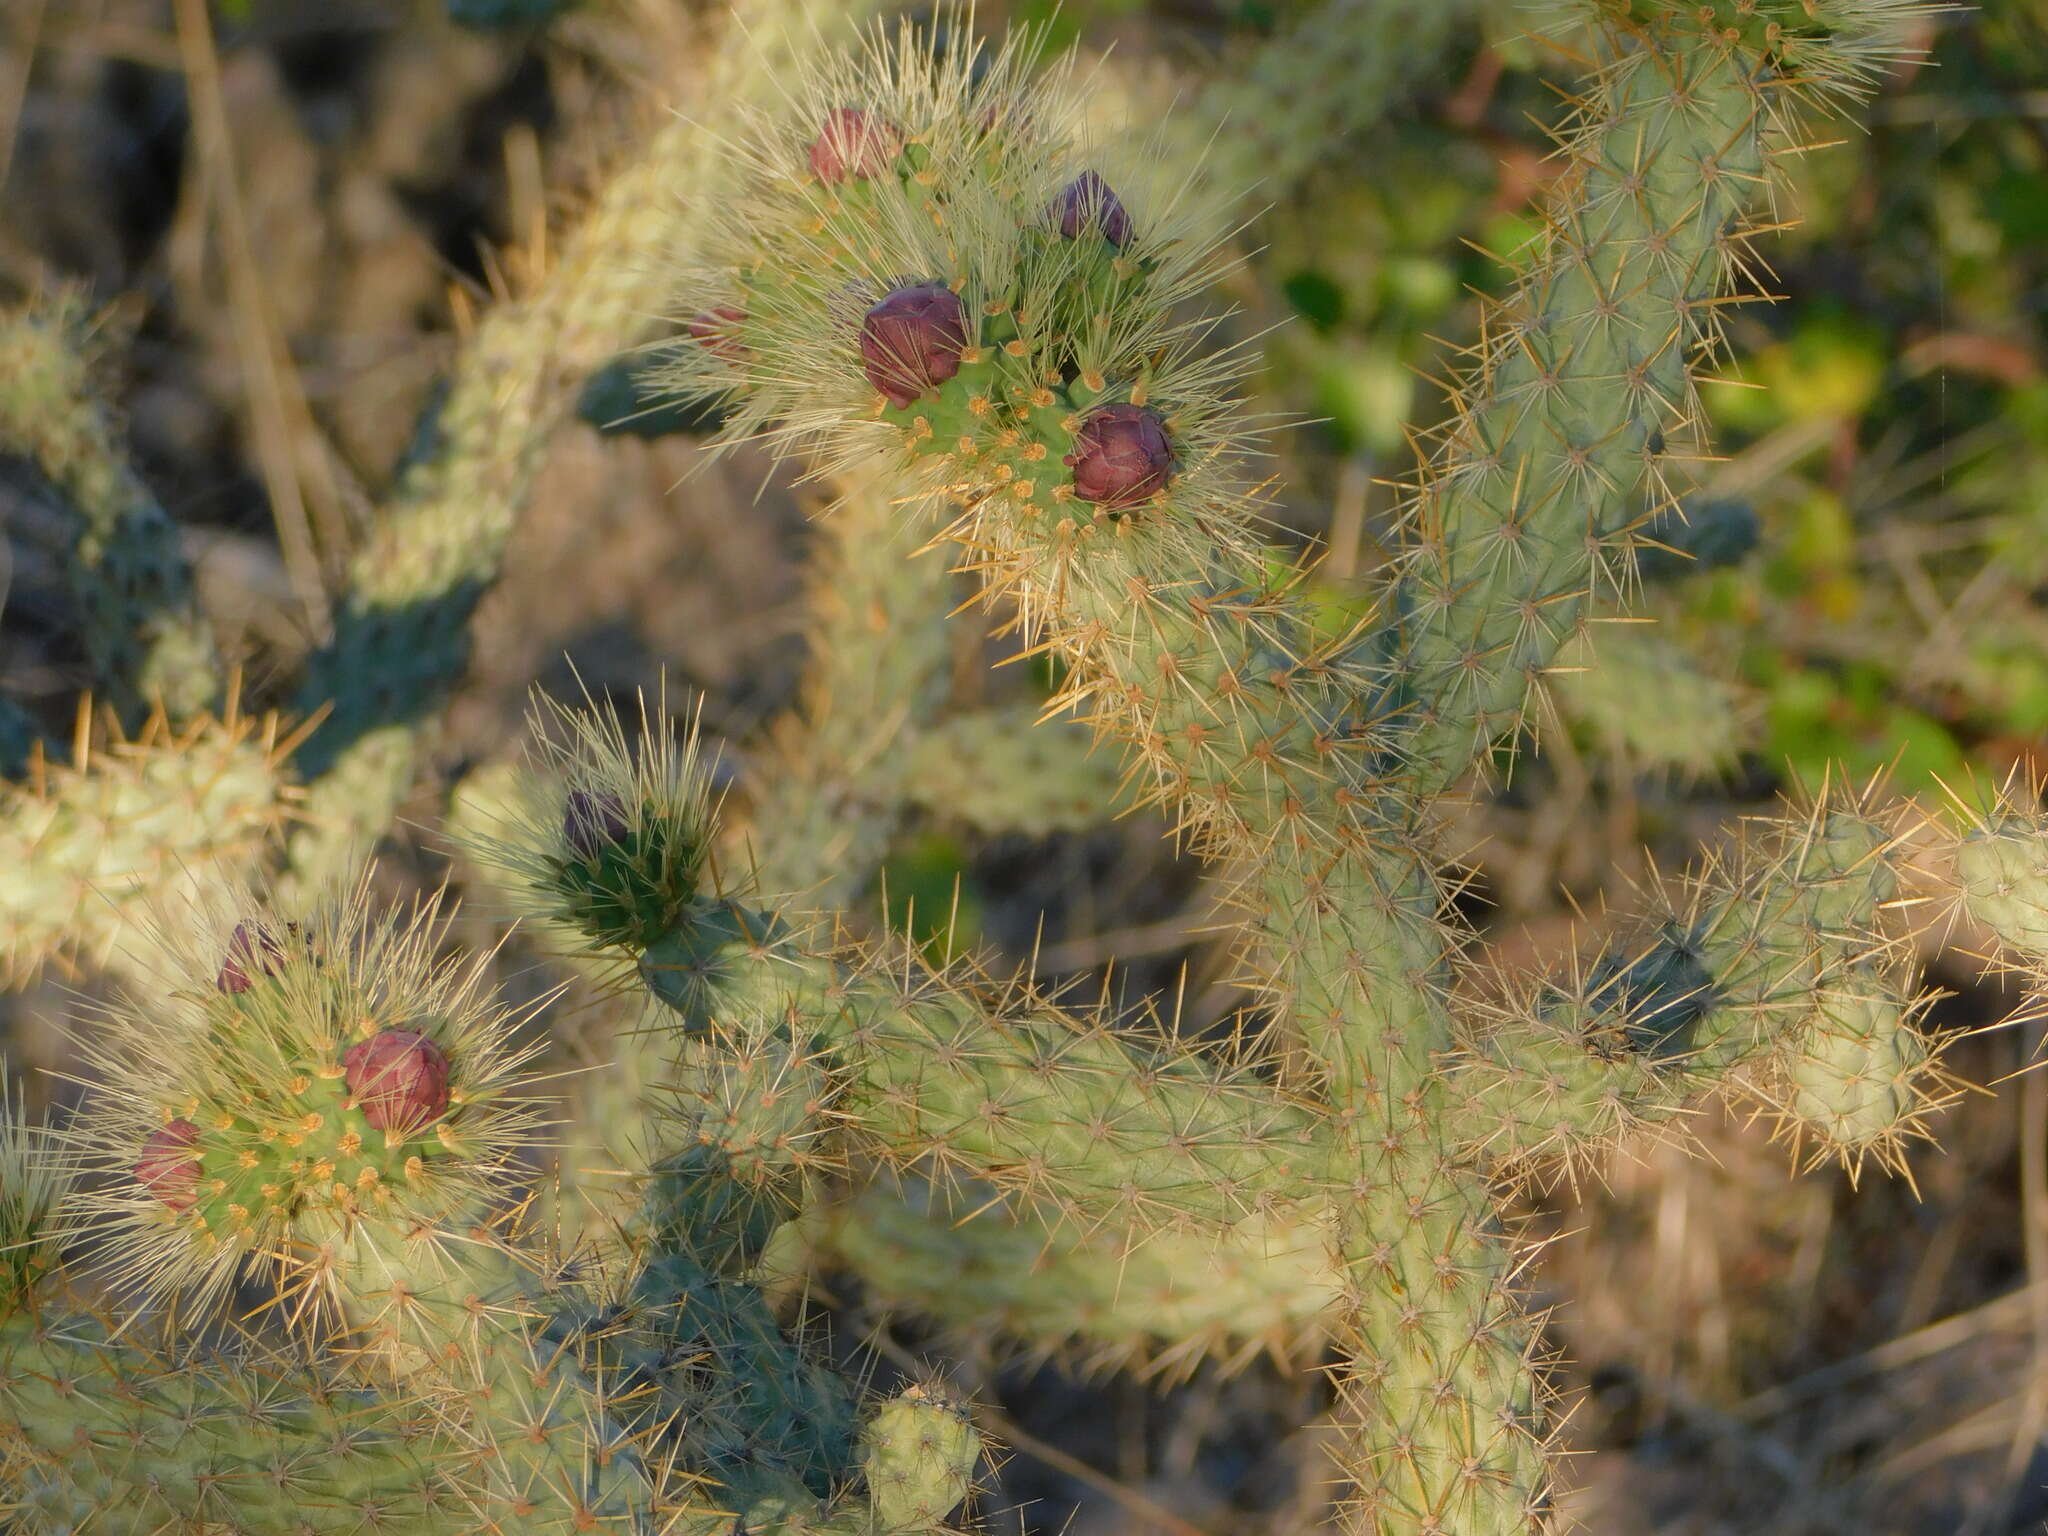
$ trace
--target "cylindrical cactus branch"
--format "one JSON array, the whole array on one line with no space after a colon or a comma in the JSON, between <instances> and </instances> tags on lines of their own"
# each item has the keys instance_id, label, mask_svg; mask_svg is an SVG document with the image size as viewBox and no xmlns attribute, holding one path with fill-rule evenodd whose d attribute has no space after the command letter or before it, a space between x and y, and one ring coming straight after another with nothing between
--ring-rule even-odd
<instances>
[{"instance_id":1,"label":"cylindrical cactus branch","mask_svg":"<svg viewBox=\"0 0 2048 1536\"><path fill-rule=\"evenodd\" d=\"M64 298L0 314L0 448L33 462L78 520L65 564L97 688L130 728L159 706L178 721L218 705L224 682L212 632L201 612L175 524L132 470L91 376L88 321L80 301Z\"/></svg>"},{"instance_id":2,"label":"cylindrical cactus branch","mask_svg":"<svg viewBox=\"0 0 2048 1536\"><path fill-rule=\"evenodd\" d=\"M1168 1382L1205 1366L1229 1373L1265 1356L1289 1368L1320 1358L1341 1291L1330 1258L1327 1212L1308 1202L1241 1217L1226 1227L1184 1226L1146 1232L1138 1243L1113 1226L1089 1233L1027 1221L989 1219L1005 1208L1000 1190L959 1177L943 1182L882 1171L842 1200L819 1206L791 1233L794 1244L813 1244L860 1276L875 1301L912 1311L975 1348L993 1343L1065 1361L1087 1372L1125 1369Z\"/></svg>"},{"instance_id":3,"label":"cylindrical cactus branch","mask_svg":"<svg viewBox=\"0 0 2048 1536\"><path fill-rule=\"evenodd\" d=\"M470 1536L479 1529L465 1474L471 1458L459 1441L437 1436L419 1405L328 1382L283 1360L191 1358L148 1347L93 1320L18 1317L0 1324L0 1482L11 1523L26 1534L88 1529L129 1536L199 1525L222 1532L346 1536L370 1517L423 1536Z\"/></svg>"},{"instance_id":4,"label":"cylindrical cactus branch","mask_svg":"<svg viewBox=\"0 0 2048 1536\"><path fill-rule=\"evenodd\" d=\"M786 1108L750 1103L721 1086L727 1120L753 1145L770 1132L792 1162L808 1142L986 1181L1051 1222L1129 1229L1228 1221L1299 1196L1316 1163L1311 1118L1244 1068L1193 1054L1167 1040L1072 1017L1026 990L933 971L901 945L849 951L813 917L757 910L745 885L721 886L707 856L713 836L701 775L664 729L637 755L617 717L601 710L587 717L554 710L513 815L468 851L514 875L557 921L580 928L590 947L633 955L642 983L671 1010L678 1031L704 1044L684 1049L685 1082L717 1081L766 1045L785 1051L806 1099L828 1089L829 1138L805 1115L784 1126Z\"/></svg>"},{"instance_id":5,"label":"cylindrical cactus branch","mask_svg":"<svg viewBox=\"0 0 2048 1536\"><path fill-rule=\"evenodd\" d=\"M1867 799L1828 792L1805 814L1762 822L1719 858L1679 883L1656 918L1580 964L1567 982L1499 986L1465 1058L1450 1069L1446 1126L1475 1158L1505 1173L1572 1174L1632 1131L1668 1122L1707 1089L1732 1088L1751 1094L1818 1156L1891 1163L1947 1095L1898 973L1900 866L1909 846L1872 816Z\"/></svg>"},{"instance_id":6,"label":"cylindrical cactus branch","mask_svg":"<svg viewBox=\"0 0 2048 1536\"><path fill-rule=\"evenodd\" d=\"M777 724L766 743L753 817L759 829L749 846L761 889L789 893L822 911L851 907L880 867L906 810L907 751L940 712L950 691L953 650L947 623L953 580L939 551L917 555L921 527L896 504L886 481L849 477L815 531L809 584L809 659L797 708Z\"/></svg>"},{"instance_id":7,"label":"cylindrical cactus branch","mask_svg":"<svg viewBox=\"0 0 2048 1536\"><path fill-rule=\"evenodd\" d=\"M129 980L146 982L159 958L163 924L196 892L238 889L254 877L273 848L295 795L282 766L284 751L273 720L202 717L176 729L157 713L133 739L105 743L68 765L46 765L20 783L0 783L0 954L0 985L14 985L63 952L114 969Z\"/></svg>"}]
</instances>

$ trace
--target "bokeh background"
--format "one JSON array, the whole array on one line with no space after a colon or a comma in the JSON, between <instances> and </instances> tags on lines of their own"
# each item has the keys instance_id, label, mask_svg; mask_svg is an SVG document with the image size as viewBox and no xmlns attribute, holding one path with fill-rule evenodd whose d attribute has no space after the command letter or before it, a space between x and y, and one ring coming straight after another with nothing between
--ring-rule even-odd
<instances>
[{"instance_id":1,"label":"bokeh background","mask_svg":"<svg viewBox=\"0 0 2048 1536\"><path fill-rule=\"evenodd\" d=\"M1731 359L1706 394L1720 454L1704 493L1753 533L1739 559L1656 583L1643 608L1693 661L1661 685L1652 648L1618 689L1560 676L1552 722L1470 811L1468 914L1506 955L1553 964L1609 899L1835 763L1918 796L1975 775L2048 773L2048 88L2048 4L1993 0L1923 21L1924 61L1897 70L1856 125L1800 161L1792 229L1766 243L1768 303L1730 312ZM5 0L0 5L0 302L75 289L95 311L99 370L138 468L181 523L211 612L257 706L317 634L329 589L479 312L531 282L603 167L668 109L710 0L239 0ZM1615 1156L1602 1179L1528 1199L1530 1229L1552 1240L1535 1280L1575 1399L1568 1507L1595 1532L1978 1535L2048 1529L2048 1077L2020 1072L2041 1044L2022 1002L1965 955L1930 941L1923 960L1956 1072L1983 1088L1943 1115L1906 1179L1794 1171L1758 1129L1708 1107L1701 1160L1647 1148ZM1273 438L1274 514L1288 537L1320 552L1316 591L1338 619L1376 561L1419 435L1443 415L1441 380L1528 222L1574 63L1493 3L1365 134L1319 143L1302 180L1252 194L1227 332L1258 347L1257 403L1294 423ZM620 432L616 388L556 436L443 743L442 780L514 747L529 687L625 696L660 679L704 693L710 732L740 743L793 700L803 660L803 558L814 497L748 452L703 467L700 422L663 417ZM1263 1361L1165 1383L1007 1357L990 1341L938 1340L823 1274L824 1334L851 1359L946 1355L1011 1449L981 1507L995 1531L1212 1535L1309 1530L1322 1518L1318 1377ZM1204 927L1214 895L1147 817L1105 818L1100 829L1043 840L981 838L936 816L913 827L860 914L1089 992L1179 998L1196 1027L1218 1026L1246 1004ZM1108 57L1103 82L1181 80L1190 99L1317 8L1278 0L984 2L979 23L1042 22L1057 46ZM0 458L0 691L64 736L85 671L57 562L68 511L26 464ZM0 1000L0 1047L46 1101L75 1093L61 1019L100 979L61 971ZM962 697L1023 697L1046 686L964 616L955 684ZM431 835L403 827L388 850L396 879L430 885L450 872ZM547 960L515 940L503 954L508 987L549 985Z\"/></svg>"}]
</instances>

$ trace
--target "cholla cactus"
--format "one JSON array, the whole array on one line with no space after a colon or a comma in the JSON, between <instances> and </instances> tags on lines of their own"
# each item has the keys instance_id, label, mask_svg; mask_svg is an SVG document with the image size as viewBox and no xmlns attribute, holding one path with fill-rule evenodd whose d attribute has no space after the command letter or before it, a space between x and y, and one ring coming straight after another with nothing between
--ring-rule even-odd
<instances>
[{"instance_id":1,"label":"cholla cactus","mask_svg":"<svg viewBox=\"0 0 2048 1536\"><path fill-rule=\"evenodd\" d=\"M1520 1529L1544 1510L1541 1383L1482 1172L1602 1144L1744 1066L1809 1139L1851 1156L1889 1155L1939 1089L1882 962L1894 845L1854 804L1822 803L1766 836L1637 956L1592 966L1585 986L1511 1001L1493 1028L1464 1029L1448 1009L1457 938L1442 922L1430 801L1520 721L1529 690L1626 559L1631 523L1668 503L1698 420L1689 382L1743 263L1745 211L1763 206L1802 110L1853 94L1893 46L1903 5L1585 6L1601 60L1565 146L1549 224L1472 365L1456 417L1417 492L1409 552L1370 623L1321 645L1256 539L1234 455L1247 437L1179 304L1205 283L1205 224L1133 155L1078 137L1069 93L1026 81L1013 51L978 73L899 43L817 79L754 133L752 197L734 199L698 299L733 314L740 352L700 350L678 384L731 390L736 427L834 468L874 460L963 509L952 531L992 591L1017 603L1025 630L1071 668L1068 698L1126 751L1205 851L1238 867L1254 964L1313 1067L1299 1087L1324 1105L1319 1195L1335 1205L1347 1450L1358 1524L1382 1532ZM894 163L817 175L814 146L849 109L889 122Z\"/></svg>"},{"instance_id":2,"label":"cholla cactus","mask_svg":"<svg viewBox=\"0 0 2048 1536\"><path fill-rule=\"evenodd\" d=\"M1510 736L1605 594L1625 595L1637 532L1669 512L1703 438L1692 386L1807 111L1855 98L1918 8L1901 0L1575 0L1589 71L1535 241L1463 375L1455 414L1414 489L1403 552L1355 629L1329 637L1260 527L1248 421L1198 316L1236 193L1190 175L1172 149L1097 136L1073 79L1016 41L989 55L906 28L804 74L746 123L712 198L649 213L673 167L657 156L614 186L564 288L500 331L454 401L448 455L419 473L364 555L306 699L339 706L301 763L316 775L295 874L315 888L350 834L382 828L505 540L556 397L550 349L616 351L632 302L676 274L612 273L605 230L680 263L678 391L728 395L732 439L761 438L836 477L878 536L840 554L884 611L928 613L947 582L898 556L935 527L1066 677L1059 699L1230 884L1242 912L1243 962L1276 1022L1283 1058L1092 1013L963 966L937 973L900 939L853 942L832 911L873 865L899 807L1006 738L991 716L934 724L941 633L921 622L900 673L868 679L916 720L916 737L814 695L782 739L782 789L757 796L752 858L736 858L692 740L658 712L542 711L535 755L499 817L465 842L641 1011L564 1152L621 1173L615 1199L557 1236L532 1221L523 1158L544 1133L528 1033L426 912L388 913L367 882L325 903L217 885L210 909L89 1033L94 1097L60 1142L12 1126L0 1138L0 1508L23 1530L938 1531L969 1492L981 1446L966 1414L930 1385L869 1410L781 1324L763 1289L778 1238L825 1235L885 1292L1109 1361L1336 1342L1344 1524L1380 1536L1490 1536L1546 1523L1549 1391L1497 1185L1575 1175L1630 1133L1676 1136L1700 1094L1746 1093L1804 1153L1891 1166L1947 1091L1903 976L1908 824L1876 795L1825 790L1643 900L1630 928L1562 979L1494 977L1449 917L1442 797ZM2046 963L2048 827L2014 800L1956 837L1954 903L2029 975ZM145 853L216 860L252 796L259 822L288 800L277 751L259 751L246 796L167 827ZM83 762L8 811L39 871L66 806L105 783ZM1007 1270L935 1295L932 1256ZM1074 814L1008 793L979 802L996 821ZM69 1238L97 1256L79 1270L55 1262ZM840 859L818 833L853 815ZM81 868L113 844L85 828Z\"/></svg>"}]
</instances>

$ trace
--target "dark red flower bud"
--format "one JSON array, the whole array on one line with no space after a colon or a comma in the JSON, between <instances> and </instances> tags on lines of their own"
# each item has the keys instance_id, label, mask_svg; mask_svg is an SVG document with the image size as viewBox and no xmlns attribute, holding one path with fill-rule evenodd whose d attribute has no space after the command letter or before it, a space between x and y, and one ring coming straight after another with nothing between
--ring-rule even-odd
<instances>
[{"instance_id":1,"label":"dark red flower bud","mask_svg":"<svg viewBox=\"0 0 2048 1536\"><path fill-rule=\"evenodd\" d=\"M1172 449L1161 416L1147 408L1122 403L1103 406L1089 416L1076 434L1074 451L1062 459L1071 469L1077 498L1110 509L1128 507L1147 500L1166 485L1174 468Z\"/></svg>"},{"instance_id":2,"label":"dark red flower bud","mask_svg":"<svg viewBox=\"0 0 2048 1536\"><path fill-rule=\"evenodd\" d=\"M746 320L745 312L735 306L723 305L698 314L686 322L686 331L712 354L729 363L741 364L747 356L747 349L737 336L738 327Z\"/></svg>"},{"instance_id":3,"label":"dark red flower bud","mask_svg":"<svg viewBox=\"0 0 2048 1536\"><path fill-rule=\"evenodd\" d=\"M1048 212L1065 238L1077 239L1092 228L1114 247L1122 249L1132 237L1132 226L1128 213L1114 192L1098 174L1091 169L1066 185L1050 205Z\"/></svg>"},{"instance_id":4,"label":"dark red flower bud","mask_svg":"<svg viewBox=\"0 0 2048 1536\"><path fill-rule=\"evenodd\" d=\"M612 793L574 790L567 796L563 820L563 838L578 859L588 861L597 857L604 847L622 842L629 831L624 804Z\"/></svg>"},{"instance_id":5,"label":"dark red flower bud","mask_svg":"<svg viewBox=\"0 0 2048 1536\"><path fill-rule=\"evenodd\" d=\"M203 1170L200 1160L192 1154L198 1135L198 1127L188 1120L176 1119L148 1137L134 1169L135 1177L163 1204L175 1211L187 1210L196 1203Z\"/></svg>"},{"instance_id":6,"label":"dark red flower bud","mask_svg":"<svg viewBox=\"0 0 2048 1536\"><path fill-rule=\"evenodd\" d=\"M867 311L861 327L860 347L866 378L899 410L956 376L967 344L967 320L960 298L945 284L935 281L895 290Z\"/></svg>"},{"instance_id":7,"label":"dark red flower bud","mask_svg":"<svg viewBox=\"0 0 2048 1536\"><path fill-rule=\"evenodd\" d=\"M217 975L216 984L219 991L228 994L239 994L247 991L255 984L254 972L266 977L276 975L283 965L286 951L268 929L252 921L242 921L237 924L230 937L226 956Z\"/></svg>"},{"instance_id":8,"label":"dark red flower bud","mask_svg":"<svg viewBox=\"0 0 2048 1536\"><path fill-rule=\"evenodd\" d=\"M440 1047L419 1032L387 1028L350 1048L344 1058L344 1076L349 1091L370 1125L377 1130L408 1132L418 1130L444 1113L449 1105L449 1062Z\"/></svg>"},{"instance_id":9,"label":"dark red flower bud","mask_svg":"<svg viewBox=\"0 0 2048 1536\"><path fill-rule=\"evenodd\" d=\"M877 176L891 167L900 149L901 137L897 129L883 118L859 108L845 107L828 112L819 134L809 149L809 167L822 183L830 185Z\"/></svg>"}]
</instances>

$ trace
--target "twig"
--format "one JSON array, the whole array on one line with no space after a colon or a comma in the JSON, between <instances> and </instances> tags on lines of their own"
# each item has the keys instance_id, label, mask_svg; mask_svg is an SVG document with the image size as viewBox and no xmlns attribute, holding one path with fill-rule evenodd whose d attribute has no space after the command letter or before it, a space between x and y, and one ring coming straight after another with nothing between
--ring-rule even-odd
<instances>
[{"instance_id":1,"label":"twig","mask_svg":"<svg viewBox=\"0 0 2048 1536\"><path fill-rule=\"evenodd\" d=\"M288 367L282 365L283 347L257 265L238 186L231 136L220 84L219 61L205 0L176 0L177 33L193 111L194 134L203 158L213 166L224 239L224 263L254 442L280 542L295 592L316 634L327 631L330 612L292 440L292 416L310 426L310 415ZM319 509L324 532L333 544L343 537L337 511L323 501Z\"/></svg>"},{"instance_id":2,"label":"twig","mask_svg":"<svg viewBox=\"0 0 2048 1536\"><path fill-rule=\"evenodd\" d=\"M1111 1498L1135 1516L1181 1536L1210 1536L1205 1530L1107 1474L1030 1434L996 1407L983 1402L975 1402L974 1413L984 1429L1010 1447L1037 1460Z\"/></svg>"}]
</instances>

